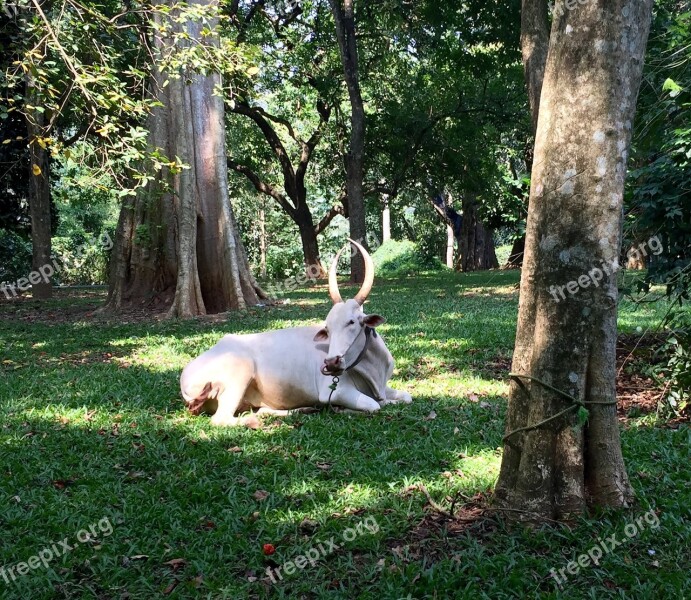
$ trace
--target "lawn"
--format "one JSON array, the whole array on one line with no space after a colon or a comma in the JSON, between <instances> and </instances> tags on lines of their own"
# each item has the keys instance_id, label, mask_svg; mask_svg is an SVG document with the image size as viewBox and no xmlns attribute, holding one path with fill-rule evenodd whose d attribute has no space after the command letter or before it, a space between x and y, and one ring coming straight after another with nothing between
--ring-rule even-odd
<instances>
[{"instance_id":1,"label":"lawn","mask_svg":"<svg viewBox=\"0 0 691 600\"><path fill-rule=\"evenodd\" d=\"M389 319L380 330L398 364L392 385L414 395L412 405L390 406L371 416L323 413L263 420L260 429L214 429L206 418L188 415L179 396L178 377L185 364L228 332L251 332L318 322L330 308L324 285L288 293L289 304L182 323L130 314L122 322L105 320L91 313L103 298L103 290L62 293L41 310L30 301L0 303L0 422L0 598L36 599L49 598L377 598L691 598L691 431L687 425L666 426L650 414L623 421L623 446L638 502L628 511L606 511L584 519L573 528L507 529L495 513L481 511L497 477L517 307L517 271L476 274L439 274L399 280L378 280L366 309ZM623 301L619 327L629 334L656 328L666 306ZM567 574L560 588L551 575L613 535L623 543L577 574ZM459 518L450 520L431 506L423 488L438 508L457 511Z\"/></svg>"}]
</instances>

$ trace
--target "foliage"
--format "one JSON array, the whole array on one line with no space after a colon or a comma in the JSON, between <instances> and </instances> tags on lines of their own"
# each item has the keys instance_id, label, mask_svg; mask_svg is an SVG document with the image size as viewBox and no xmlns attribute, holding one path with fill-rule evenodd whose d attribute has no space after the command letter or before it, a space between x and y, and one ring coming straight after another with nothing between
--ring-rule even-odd
<instances>
[{"instance_id":1,"label":"foliage","mask_svg":"<svg viewBox=\"0 0 691 600\"><path fill-rule=\"evenodd\" d=\"M399 241L389 240L380 246L372 256L374 262L376 275L385 276L401 277L409 275L416 275L426 271L439 271L445 269L437 257L430 258L420 251L419 247L415 243L408 241Z\"/></svg>"},{"instance_id":2,"label":"foliage","mask_svg":"<svg viewBox=\"0 0 691 600\"><path fill-rule=\"evenodd\" d=\"M669 378L669 393L663 400L661 408L664 414L681 413L688 406L691 372L691 341L687 302L691 299L691 61L689 51L691 43L691 4L686 0L657 0L639 102L632 155L633 167L628 176L626 202L627 214L625 243L637 243L655 235L662 241L662 253L651 260L647 272L637 287L648 291L654 283L665 283L667 297L677 305L670 313L667 324L673 333L658 351L664 365L654 367L658 376Z\"/></svg>"},{"instance_id":3,"label":"foliage","mask_svg":"<svg viewBox=\"0 0 691 600\"><path fill-rule=\"evenodd\" d=\"M668 338L658 351L662 359L662 364L653 366L653 375L660 381L666 383L666 395L662 398L659 410L663 418L674 416L688 415L691 411L691 311L677 311L670 320L668 326L671 332Z\"/></svg>"},{"instance_id":4,"label":"foliage","mask_svg":"<svg viewBox=\"0 0 691 600\"><path fill-rule=\"evenodd\" d=\"M0 343L6 350L0 363L0 465L0 493L4 499L0 560L5 570L66 538L73 545L77 531L108 517L114 532L86 543L9 584L0 581L0 594L9 599L48 600L56 595L147 598L167 596L181 598L466 598L684 598L691 594L686 557L691 554L689 428L656 427L649 417L631 418L622 432L623 449L637 494L637 506L625 511L603 511L575 522L571 528L506 529L491 511L475 523L444 521L413 486L423 484L435 500L448 510L454 497L458 507L477 494L491 492L498 473L508 385L505 365L514 347L518 272L459 274L446 272L411 280L378 280L367 307L389 319L379 330L397 362L392 386L413 393L412 405L387 407L372 417L331 413L264 420L261 429L213 429L206 418L189 416L179 398L179 372L186 363L228 333L243 333L322 322L330 303L324 286L290 293L290 305L236 314L229 320L101 322L89 314L102 302L103 292L58 293L38 314L23 303L0 303ZM380 531L347 542L327 558L274 584L266 576L267 565L281 565L332 537L340 545L344 531L373 516ZM614 534L626 544L605 555L598 566L583 570L560 591L549 574ZM634 312L629 302L620 311L624 332L656 322L660 306L645 305ZM623 530L652 507L658 512L660 527L628 539ZM269 542L277 551L268 558L261 549Z\"/></svg>"},{"instance_id":5,"label":"foliage","mask_svg":"<svg viewBox=\"0 0 691 600\"><path fill-rule=\"evenodd\" d=\"M0 284L5 283L14 283L19 279L24 277L31 271L32 257L31 243L27 241L24 237L10 230L0 229Z\"/></svg>"},{"instance_id":6,"label":"foliage","mask_svg":"<svg viewBox=\"0 0 691 600\"><path fill-rule=\"evenodd\" d=\"M650 264L646 287L653 282L666 282L669 296L688 300L691 283L689 272L691 265L691 61L687 50L691 39L691 3L676 1L660 1L657 5L652 30L634 138L633 162L635 167L629 175L627 194L627 233L629 240L638 242L654 235L659 236L663 243L663 253Z\"/></svg>"}]
</instances>

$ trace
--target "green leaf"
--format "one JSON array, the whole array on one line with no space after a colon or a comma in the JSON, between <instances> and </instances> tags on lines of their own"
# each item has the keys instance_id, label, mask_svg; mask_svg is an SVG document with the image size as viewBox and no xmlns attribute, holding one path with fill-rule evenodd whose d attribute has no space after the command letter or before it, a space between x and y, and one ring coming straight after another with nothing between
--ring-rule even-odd
<instances>
[{"instance_id":1,"label":"green leaf","mask_svg":"<svg viewBox=\"0 0 691 600\"><path fill-rule=\"evenodd\" d=\"M676 97L684 89L675 82L675 81L668 77L664 82L662 87L663 91L670 91L670 97Z\"/></svg>"}]
</instances>

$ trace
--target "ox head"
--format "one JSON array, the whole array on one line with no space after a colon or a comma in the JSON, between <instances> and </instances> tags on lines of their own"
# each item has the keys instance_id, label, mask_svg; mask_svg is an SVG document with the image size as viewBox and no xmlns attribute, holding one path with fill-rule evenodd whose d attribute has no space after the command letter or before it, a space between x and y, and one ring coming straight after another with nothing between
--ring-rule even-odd
<instances>
[{"instance_id":1,"label":"ox head","mask_svg":"<svg viewBox=\"0 0 691 600\"><path fill-rule=\"evenodd\" d=\"M338 288L336 270L342 250L339 251L332 262L329 273L329 292L334 305L327 316L325 326L316 333L314 341L329 341L329 349L321 371L325 375L336 376L341 374L351 366L366 344L365 327L373 328L385 322L384 318L379 315L365 315L362 306L370 293L374 279L374 264L369 254L358 242L348 239L359 250L365 262L365 276L361 288L354 298L343 302Z\"/></svg>"}]
</instances>

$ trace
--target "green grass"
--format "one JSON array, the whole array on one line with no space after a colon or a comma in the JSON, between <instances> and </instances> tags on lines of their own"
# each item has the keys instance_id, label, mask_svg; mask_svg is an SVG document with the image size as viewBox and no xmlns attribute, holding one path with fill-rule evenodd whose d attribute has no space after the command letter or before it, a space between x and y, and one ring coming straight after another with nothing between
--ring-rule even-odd
<instances>
[{"instance_id":1,"label":"green grass","mask_svg":"<svg viewBox=\"0 0 691 600\"><path fill-rule=\"evenodd\" d=\"M320 321L330 308L324 285L292 293L291 304L230 315L228 320L102 322L89 314L104 292L59 296L38 313L33 303L0 304L0 341L4 348L0 368L0 568L8 569L66 538L75 549L6 585L0 572L0 598L376 598L677 598L690 597L691 433L687 427L666 428L649 416L631 420L623 432L624 452L638 501L634 508L590 516L573 529L508 530L499 522L487 521L464 530L446 526L427 515L425 497L411 486L423 483L433 498L447 506L445 497L489 492L497 479L507 390L504 367L511 356L517 311L517 271L461 275L452 273L378 281L367 308L388 318L381 330L398 364L392 385L412 392L414 404L386 408L372 417L329 413L264 420L262 429L212 429L207 418L189 416L179 398L178 377L184 364L228 332L250 332ZM659 515L659 529L646 528L595 566L583 570L559 591L550 575L612 533L623 539L625 526L653 507ZM326 544L332 536L342 548L273 584L264 571ZM655 326L666 307L622 302L621 327L626 333ZM73 543L78 532L107 518L113 532L81 545ZM375 522L379 528L344 542L358 524ZM270 542L277 552L266 558L261 549Z\"/></svg>"}]
</instances>

